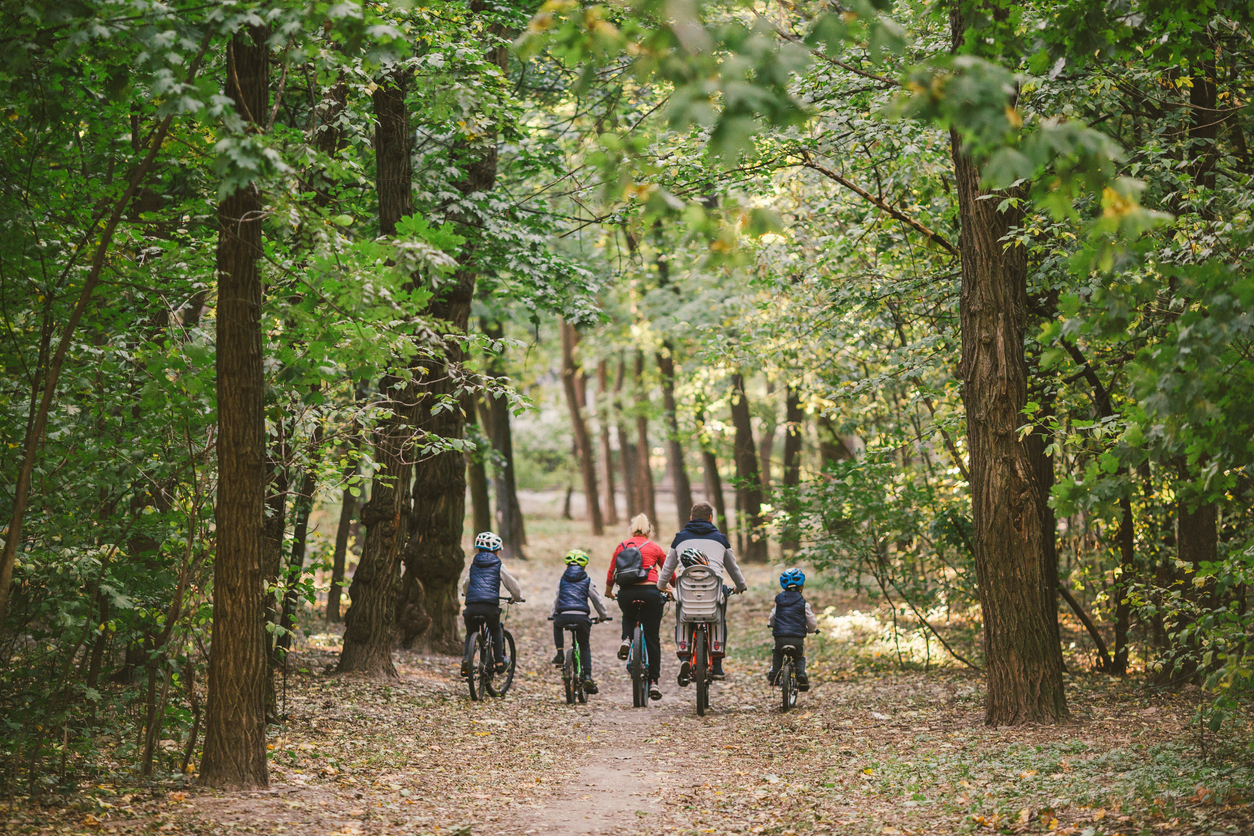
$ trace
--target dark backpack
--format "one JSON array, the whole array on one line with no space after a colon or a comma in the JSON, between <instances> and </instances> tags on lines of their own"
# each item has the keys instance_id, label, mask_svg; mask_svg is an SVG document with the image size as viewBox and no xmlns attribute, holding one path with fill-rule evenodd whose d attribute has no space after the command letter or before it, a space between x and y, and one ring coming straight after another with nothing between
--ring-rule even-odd
<instances>
[{"instance_id":1,"label":"dark backpack","mask_svg":"<svg viewBox=\"0 0 1254 836\"><path fill-rule=\"evenodd\" d=\"M616 557L615 574L615 583L621 586L634 585L647 579L649 572L643 565L643 556L640 550L633 546L627 546L620 551Z\"/></svg>"}]
</instances>

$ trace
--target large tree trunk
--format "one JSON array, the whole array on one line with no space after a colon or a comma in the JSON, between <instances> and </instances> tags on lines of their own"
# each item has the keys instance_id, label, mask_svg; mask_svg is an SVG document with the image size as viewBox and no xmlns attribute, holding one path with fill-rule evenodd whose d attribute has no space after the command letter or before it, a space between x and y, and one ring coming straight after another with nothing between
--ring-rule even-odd
<instances>
[{"instance_id":1,"label":"large tree trunk","mask_svg":"<svg viewBox=\"0 0 1254 836\"><path fill-rule=\"evenodd\" d=\"M1062 653L1057 601L1059 584L1056 519L1053 508L1047 502L1055 480L1053 459L1045 453L1048 441L1041 432L1034 432L1024 439L1032 462L1041 504L1039 511L1042 528L1042 543L1041 586L1039 591L1047 623L1052 637L1051 644L1060 669L1065 669ZM1052 403L1047 407L1052 415Z\"/></svg>"},{"instance_id":2,"label":"large tree trunk","mask_svg":"<svg viewBox=\"0 0 1254 836\"><path fill-rule=\"evenodd\" d=\"M796 387L788 386L786 394L786 427L783 450L783 470L782 481L785 492L793 497L800 484L800 473L803 432L803 425L805 414L801 407L799 392ZM800 532L795 523L790 523L783 534L781 546L786 553L799 551L800 546ZM790 515L790 519L795 519L795 515Z\"/></svg>"},{"instance_id":3,"label":"large tree trunk","mask_svg":"<svg viewBox=\"0 0 1254 836\"><path fill-rule=\"evenodd\" d=\"M642 508L648 515L651 522L656 526L658 522L655 489L651 464L651 452L649 438L649 418L650 404L644 378L644 356L642 350L637 350L635 358L634 375L636 398L637 456L638 473L637 480Z\"/></svg>"},{"instance_id":4,"label":"large tree trunk","mask_svg":"<svg viewBox=\"0 0 1254 836\"><path fill-rule=\"evenodd\" d=\"M743 374L737 372L732 375L732 388L731 414L735 433L734 454L738 483L737 489L739 516L743 518L742 528L745 534L744 559L753 562L766 562L768 555L768 546L764 531L761 509L762 499L762 487L752 430L749 404L745 388Z\"/></svg>"},{"instance_id":5,"label":"large tree trunk","mask_svg":"<svg viewBox=\"0 0 1254 836\"><path fill-rule=\"evenodd\" d=\"M469 490L471 496L473 528L476 533L492 529L492 518L485 460L488 451L480 447L475 450L466 452L466 467ZM470 393L464 393L462 397L462 407L467 426L478 426L477 411L478 396ZM468 431L468 435L477 435Z\"/></svg>"},{"instance_id":6,"label":"large tree trunk","mask_svg":"<svg viewBox=\"0 0 1254 836\"><path fill-rule=\"evenodd\" d=\"M724 531L730 531L723 492L723 486L713 442L708 433L703 408L698 408L696 414L703 467L703 478L708 500L714 507L716 518L715 523Z\"/></svg>"},{"instance_id":7,"label":"large tree trunk","mask_svg":"<svg viewBox=\"0 0 1254 836\"><path fill-rule=\"evenodd\" d=\"M626 516L629 519L646 510L646 504L643 499L640 488L638 452L625 423L621 397L625 376L625 361L620 358L614 388L614 410L616 417L616 430L619 446L624 485ZM651 520L656 527L658 520Z\"/></svg>"},{"instance_id":8,"label":"large tree trunk","mask_svg":"<svg viewBox=\"0 0 1254 836\"><path fill-rule=\"evenodd\" d=\"M601 455L605 480L605 517L607 525L614 526L619 523L617 508L614 472L614 463L611 445L610 430L612 407L611 401L612 396L608 388L608 363L603 359L598 362L597 371L597 409Z\"/></svg>"},{"instance_id":9,"label":"large tree trunk","mask_svg":"<svg viewBox=\"0 0 1254 836\"><path fill-rule=\"evenodd\" d=\"M419 646L430 652L461 653L457 584L466 561L461 539L464 525L466 480L464 456L454 451L436 454L417 463L409 537L404 550L405 571L399 604L401 614L401 640L405 647ZM463 437L464 417L461 409L441 409L441 398L452 396L463 381L464 343L455 337L467 334L477 272L479 225L476 218L452 214L467 242L459 257L460 265L449 283L439 288L430 306L430 316L446 324L454 339L446 340L443 361L426 361L426 375L420 375L420 429L441 438L458 439ZM476 138L459 143L465 156L462 166L465 176L455 185L464 198L494 190L497 168L497 132L493 125ZM496 39L485 51L487 60L504 73L507 66L507 49ZM489 8L486 0L471 0L470 12L482 16ZM504 33L497 23L487 26L488 36L497 39Z\"/></svg>"},{"instance_id":10,"label":"large tree trunk","mask_svg":"<svg viewBox=\"0 0 1254 836\"><path fill-rule=\"evenodd\" d=\"M668 340L663 343L663 351L657 354L657 361L662 383L664 407L664 421L667 433L667 459L677 508L678 524L681 529L686 525L690 517L693 502L691 487L684 459L684 448L679 435L675 394L675 372L672 345Z\"/></svg>"},{"instance_id":11,"label":"large tree trunk","mask_svg":"<svg viewBox=\"0 0 1254 836\"><path fill-rule=\"evenodd\" d=\"M585 497L585 501L593 536L600 536L605 532L600 507L596 475L595 455L583 413L584 399L580 397L574 354L577 337L575 329L563 319L560 324L562 348L562 379L570 414L576 459L579 466Z\"/></svg>"},{"instance_id":12,"label":"large tree trunk","mask_svg":"<svg viewBox=\"0 0 1254 836\"><path fill-rule=\"evenodd\" d=\"M950 131L960 217L962 374L970 461L974 558L982 606L987 677L986 724L995 725L1062 721L1068 716L1060 662L1048 611L1041 590L1046 585L1043 501L1028 448L1017 436L1026 399L1025 335L1027 258L1022 246L1005 247L1001 240L1022 220L1022 209L1009 204L1004 211L981 190L977 164L964 153L958 133ZM952 17L954 45L962 43L964 27L956 12Z\"/></svg>"},{"instance_id":13,"label":"large tree trunk","mask_svg":"<svg viewBox=\"0 0 1254 836\"><path fill-rule=\"evenodd\" d=\"M497 457L497 463L494 468L494 488L497 499L497 530L504 543L503 555L507 558L526 559L522 548L527 542L523 517L517 491L515 463L512 442L511 416L508 399L486 395L481 413ZM480 320L480 328L487 337L498 341L504 338L503 324L498 321L490 322L485 318ZM506 377L501 356L493 355L488 358L486 372L489 377L499 380Z\"/></svg>"},{"instance_id":14,"label":"large tree trunk","mask_svg":"<svg viewBox=\"0 0 1254 836\"><path fill-rule=\"evenodd\" d=\"M265 787L268 782L265 719L266 650L262 577L262 536L265 490L265 444L263 352L261 323L262 289L259 261L262 251L263 202L255 184L249 184L228 195L219 205L218 290L216 381L218 397L218 481L214 570L212 643L209 662L204 753L198 778L202 785L225 789ZM230 45L227 60L231 82L224 91L244 118L268 112L269 78L268 31L260 26L238 31Z\"/></svg>"},{"instance_id":15,"label":"large tree trunk","mask_svg":"<svg viewBox=\"0 0 1254 836\"><path fill-rule=\"evenodd\" d=\"M377 470L372 482L369 500L362 506L361 519L367 531L362 553L350 587L351 606L346 614L343 644L337 672L354 672L382 678L397 678L391 655L395 616L395 595L400 555L409 509L415 386L404 382L399 375L388 373L380 381L380 394L387 399L388 414L374 430L373 440ZM399 219L412 213L412 142L405 96L409 79L405 71L395 71L382 78L372 97L377 121L375 140L376 174L381 234L394 237Z\"/></svg>"},{"instance_id":16,"label":"large tree trunk","mask_svg":"<svg viewBox=\"0 0 1254 836\"><path fill-rule=\"evenodd\" d=\"M263 587L270 590L277 590L283 559L283 549L287 519L286 515L290 486L288 435L289 422L281 416L274 423L274 433L266 448L266 493L264 502L265 514L262 532L262 565ZM277 631L268 630L266 637L268 668L266 691L266 711L268 717L275 718L278 713L275 673L280 663L277 647ZM267 625L278 625L281 619L280 608L273 593L264 595L264 617Z\"/></svg>"}]
</instances>

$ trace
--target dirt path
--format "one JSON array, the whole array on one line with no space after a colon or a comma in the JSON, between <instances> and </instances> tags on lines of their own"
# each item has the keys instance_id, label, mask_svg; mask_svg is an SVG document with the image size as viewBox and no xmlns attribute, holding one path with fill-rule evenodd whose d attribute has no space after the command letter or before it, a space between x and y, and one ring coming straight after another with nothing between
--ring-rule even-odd
<instances>
[{"instance_id":1,"label":"dirt path","mask_svg":"<svg viewBox=\"0 0 1254 836\"><path fill-rule=\"evenodd\" d=\"M632 710L629 679L616 653L622 616L593 630L594 673L602 691L583 707L564 704L547 614L561 569L557 556L575 544L606 556L614 545L556 525L529 562L512 564L528 600L506 620L520 648L516 686L505 699L470 702L453 657L397 652L400 681L387 683L324 675L338 655L338 635L314 633L303 640L288 683L286 725L271 729L270 787L262 792L218 793L196 787L193 775L140 786L126 773L85 785L71 801L51 808L17 802L0 816L0 832L74 834L270 834L288 836L565 836L579 833L661 836L829 834L875 836L970 833L1222 834L1254 832L1254 776L1238 735L1208 742L1208 761L1199 757L1196 731L1188 725L1196 697L1167 695L1098 675L1072 676L1067 690L1074 721L1067 726L988 729L982 725L981 678L963 669L899 670L886 652L830 636L807 645L815 688L786 716L776 709L777 693L762 681L770 639L764 621L775 587L771 567L749 567L750 594L735 598L729 611L728 681L713 686L711 715L696 717L693 689L677 687L669 615L663 624L662 701ZM869 606L834 588L815 583L807 592L819 612L830 606L829 617ZM1083 659L1072 657L1068 667L1082 671ZM875 624L865 612L849 617Z\"/></svg>"}]
</instances>

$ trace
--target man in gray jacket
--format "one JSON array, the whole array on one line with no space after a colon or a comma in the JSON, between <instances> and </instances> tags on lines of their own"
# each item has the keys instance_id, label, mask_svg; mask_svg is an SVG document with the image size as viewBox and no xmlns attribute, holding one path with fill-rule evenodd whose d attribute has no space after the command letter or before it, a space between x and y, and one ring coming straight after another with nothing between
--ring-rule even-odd
<instances>
[{"instance_id":1,"label":"man in gray jacket","mask_svg":"<svg viewBox=\"0 0 1254 836\"><path fill-rule=\"evenodd\" d=\"M678 568L680 554L687 549L696 548L705 555L711 568L724 578L730 578L735 584L734 593L743 593L748 587L739 569L730 542L712 522L713 508L708 502L696 502L691 509L690 521L673 539L670 550L658 576L657 587L664 591L671 591L667 581ZM720 606L719 624L714 636L712 654L714 680L724 680L723 660L726 650L726 600ZM686 686L690 679L689 665L684 654L676 651L682 663L678 679L680 686ZM678 644L682 629L677 608L676 636Z\"/></svg>"}]
</instances>

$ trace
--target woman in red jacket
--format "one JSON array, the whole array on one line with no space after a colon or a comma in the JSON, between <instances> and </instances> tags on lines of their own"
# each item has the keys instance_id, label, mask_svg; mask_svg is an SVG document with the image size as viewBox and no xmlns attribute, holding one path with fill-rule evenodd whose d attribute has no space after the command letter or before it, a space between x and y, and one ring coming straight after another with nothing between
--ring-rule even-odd
<instances>
[{"instance_id":1,"label":"woman in red jacket","mask_svg":"<svg viewBox=\"0 0 1254 836\"><path fill-rule=\"evenodd\" d=\"M622 643L618 652L619 658L624 660L628 658L637 613L643 629L647 650L650 686L649 695L652 700L662 699L658 684L661 658L659 632L665 604L663 594L657 587L658 573L666 558L666 551L648 538L653 529L647 516L642 513L631 519L632 537L618 545L610 562L607 578L607 598L616 598L623 613L622 626ZM614 591L618 555L626 548L637 548L641 553L641 569L648 575L636 582L621 586L616 597Z\"/></svg>"}]
</instances>

